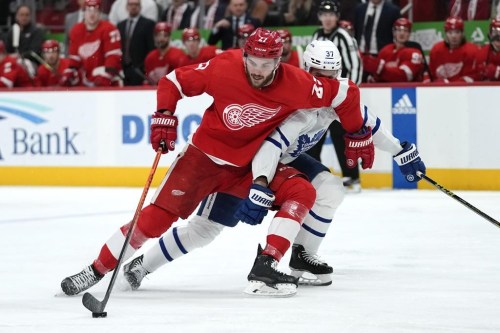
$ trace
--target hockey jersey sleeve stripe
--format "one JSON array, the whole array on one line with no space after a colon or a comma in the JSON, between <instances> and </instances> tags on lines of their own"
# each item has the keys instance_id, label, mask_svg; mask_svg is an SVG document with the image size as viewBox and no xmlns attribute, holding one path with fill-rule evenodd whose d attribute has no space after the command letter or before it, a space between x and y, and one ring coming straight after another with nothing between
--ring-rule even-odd
<instances>
[{"instance_id":1,"label":"hockey jersey sleeve stripe","mask_svg":"<svg viewBox=\"0 0 500 333\"><path fill-rule=\"evenodd\" d=\"M406 65L401 65L399 68L405 72L408 81L413 81L413 73L411 69Z\"/></svg>"},{"instance_id":2,"label":"hockey jersey sleeve stripe","mask_svg":"<svg viewBox=\"0 0 500 333\"><path fill-rule=\"evenodd\" d=\"M115 50L111 50L105 53L104 56L107 57L113 55L123 56L122 55L122 51L119 49L113 49Z\"/></svg>"},{"instance_id":3,"label":"hockey jersey sleeve stripe","mask_svg":"<svg viewBox=\"0 0 500 333\"><path fill-rule=\"evenodd\" d=\"M369 115L368 114L368 109L366 105L364 105L363 123L363 127L367 125L366 124L368 120Z\"/></svg>"},{"instance_id":4,"label":"hockey jersey sleeve stripe","mask_svg":"<svg viewBox=\"0 0 500 333\"><path fill-rule=\"evenodd\" d=\"M290 145L290 142L284 134L279 127L277 128L276 129L276 130L279 134L282 140L286 146L287 147L291 146Z\"/></svg>"},{"instance_id":5,"label":"hockey jersey sleeve stripe","mask_svg":"<svg viewBox=\"0 0 500 333\"><path fill-rule=\"evenodd\" d=\"M162 236L159 240L160 247L166 259L170 262L174 260L170 255L167 250L163 240L163 238Z\"/></svg>"},{"instance_id":6,"label":"hockey jersey sleeve stripe","mask_svg":"<svg viewBox=\"0 0 500 333\"><path fill-rule=\"evenodd\" d=\"M13 81L10 80L4 77L0 77L0 80L6 87L11 88L13 87Z\"/></svg>"},{"instance_id":7,"label":"hockey jersey sleeve stripe","mask_svg":"<svg viewBox=\"0 0 500 333\"><path fill-rule=\"evenodd\" d=\"M176 243L179 248L183 254L187 254L188 252L184 247L182 244L180 239L178 235L177 228L176 226L174 229L173 227L173 235Z\"/></svg>"},{"instance_id":8,"label":"hockey jersey sleeve stripe","mask_svg":"<svg viewBox=\"0 0 500 333\"><path fill-rule=\"evenodd\" d=\"M376 134L381 124L381 120L377 117L376 121L376 125L375 126L372 130L372 135Z\"/></svg>"},{"instance_id":9,"label":"hockey jersey sleeve stripe","mask_svg":"<svg viewBox=\"0 0 500 333\"><path fill-rule=\"evenodd\" d=\"M342 102L344 102L347 96L347 92L349 87L348 80L339 80L339 88L337 94L333 100L331 106L334 108L338 107Z\"/></svg>"},{"instance_id":10,"label":"hockey jersey sleeve stripe","mask_svg":"<svg viewBox=\"0 0 500 333\"><path fill-rule=\"evenodd\" d=\"M75 60L75 61L80 62L81 60L81 58L79 56L75 55L69 55L69 58Z\"/></svg>"},{"instance_id":11,"label":"hockey jersey sleeve stripe","mask_svg":"<svg viewBox=\"0 0 500 333\"><path fill-rule=\"evenodd\" d=\"M328 219L320 216L315 213L313 212L315 211L310 210L309 213L312 217L320 222L324 223L328 223L327 224L332 222L332 219Z\"/></svg>"},{"instance_id":12,"label":"hockey jersey sleeve stripe","mask_svg":"<svg viewBox=\"0 0 500 333\"><path fill-rule=\"evenodd\" d=\"M182 88L180 84L177 79L175 69L168 74L167 73L166 78L174 84L177 88L182 97L183 98L187 96L183 93Z\"/></svg>"},{"instance_id":13,"label":"hockey jersey sleeve stripe","mask_svg":"<svg viewBox=\"0 0 500 333\"><path fill-rule=\"evenodd\" d=\"M282 150L282 146L280 142L279 142L273 138L272 137L268 137L264 140L269 142L275 146L280 150Z\"/></svg>"},{"instance_id":14,"label":"hockey jersey sleeve stripe","mask_svg":"<svg viewBox=\"0 0 500 333\"><path fill-rule=\"evenodd\" d=\"M306 224L304 222L302 225L302 229L303 228L307 231L318 237L325 237L326 234L325 233L321 233L313 229Z\"/></svg>"}]
</instances>

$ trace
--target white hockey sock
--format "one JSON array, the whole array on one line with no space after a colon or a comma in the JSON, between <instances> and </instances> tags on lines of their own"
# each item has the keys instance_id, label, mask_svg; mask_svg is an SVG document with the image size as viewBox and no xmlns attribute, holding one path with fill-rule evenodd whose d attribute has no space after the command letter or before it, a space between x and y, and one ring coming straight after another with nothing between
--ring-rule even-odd
<instances>
[{"instance_id":1,"label":"white hockey sock","mask_svg":"<svg viewBox=\"0 0 500 333\"><path fill-rule=\"evenodd\" d=\"M315 187L317 196L314 205L304 220L301 228L293 244L298 244L303 245L306 251L312 254L316 254L332 222L336 210L343 200L345 191L341 179L327 172L322 172L315 177L311 183Z\"/></svg>"},{"instance_id":2,"label":"white hockey sock","mask_svg":"<svg viewBox=\"0 0 500 333\"><path fill-rule=\"evenodd\" d=\"M155 243L153 247L144 254L143 262L143 266L150 274L161 266L190 252L198 248L205 246L215 239L224 227L223 225L211 221L205 218L199 216L195 216L185 225L176 226L171 228Z\"/></svg>"}]
</instances>

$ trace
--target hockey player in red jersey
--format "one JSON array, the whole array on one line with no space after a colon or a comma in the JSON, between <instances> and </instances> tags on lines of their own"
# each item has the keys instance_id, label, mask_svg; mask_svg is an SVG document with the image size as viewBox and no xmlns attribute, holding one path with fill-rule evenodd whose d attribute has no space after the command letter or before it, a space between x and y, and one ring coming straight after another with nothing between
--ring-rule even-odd
<instances>
[{"instance_id":1,"label":"hockey player in red jersey","mask_svg":"<svg viewBox=\"0 0 500 333\"><path fill-rule=\"evenodd\" d=\"M412 27L412 23L407 18L398 18L393 25L393 29L394 43L387 45L381 49L377 57L369 56L365 56L363 59L364 70L371 75L374 82L415 82L422 81L422 76L424 68L423 56L419 49L405 46L409 39Z\"/></svg>"},{"instance_id":2,"label":"hockey player in red jersey","mask_svg":"<svg viewBox=\"0 0 500 333\"><path fill-rule=\"evenodd\" d=\"M474 44L466 41L464 34L464 24L462 18L450 17L446 19L444 26L446 36L444 41L440 41L433 46L430 52L430 58L429 65L433 82L449 83L450 82L473 82L475 74L475 60L479 48Z\"/></svg>"},{"instance_id":3,"label":"hockey player in red jersey","mask_svg":"<svg viewBox=\"0 0 500 333\"><path fill-rule=\"evenodd\" d=\"M119 31L113 24L106 20L101 20L101 0L85 0L84 21L74 25L70 32L69 43L69 48L70 70L65 71L64 80L68 86L75 76L74 71L78 69L81 73L83 84L90 87L104 87L121 85L120 77L122 52L121 49L121 39Z\"/></svg>"},{"instance_id":4,"label":"hockey player in red jersey","mask_svg":"<svg viewBox=\"0 0 500 333\"><path fill-rule=\"evenodd\" d=\"M155 37L154 35L155 44L157 48L153 50L146 56L144 64L145 69L145 73L149 80L149 82L157 84L160 79L176 68L181 66L185 60L186 56L182 50L178 48L170 46L170 37L172 28L170 24L166 22L158 22L155 26Z\"/></svg>"},{"instance_id":5,"label":"hockey player in red jersey","mask_svg":"<svg viewBox=\"0 0 500 333\"><path fill-rule=\"evenodd\" d=\"M209 45L201 46L201 37L198 29L194 28L187 28L183 30L182 36L182 40L186 51L186 56L182 62L181 66L196 64L208 61L214 57L222 51L215 46Z\"/></svg>"},{"instance_id":6,"label":"hockey player in red jersey","mask_svg":"<svg viewBox=\"0 0 500 333\"><path fill-rule=\"evenodd\" d=\"M8 55L6 49L4 42L0 38L0 88L28 87L32 87L33 83L26 70L19 64L17 62L16 58Z\"/></svg>"},{"instance_id":7,"label":"hockey player in red jersey","mask_svg":"<svg viewBox=\"0 0 500 333\"><path fill-rule=\"evenodd\" d=\"M254 25L247 23L248 24L241 25L238 29L238 44L239 48L243 49L245 45L246 41L246 40L255 30L255 29Z\"/></svg>"},{"instance_id":8,"label":"hockey player in red jersey","mask_svg":"<svg viewBox=\"0 0 500 333\"><path fill-rule=\"evenodd\" d=\"M491 21L489 29L489 37L490 43L483 46L477 55L476 61L477 71L479 75L478 79L481 80L496 81L500 81L500 18L496 18Z\"/></svg>"},{"instance_id":9,"label":"hockey player in red jersey","mask_svg":"<svg viewBox=\"0 0 500 333\"><path fill-rule=\"evenodd\" d=\"M280 34L283 41L283 49L282 62L292 65L292 66L301 67L301 60L298 51L292 49L292 35L289 30L285 29L280 29L276 31Z\"/></svg>"},{"instance_id":10,"label":"hockey player in red jersey","mask_svg":"<svg viewBox=\"0 0 500 333\"><path fill-rule=\"evenodd\" d=\"M275 205L280 207L270 228L265 248L259 251L251 272L253 279L263 282L271 287L295 288L298 280L277 270L276 265L288 249L315 200L314 188L299 172L289 166L279 166L271 182L260 178L252 179L251 162L263 141L283 120L298 109L306 109L333 106L348 133L346 137L347 146L352 147L349 158L357 161L361 157L364 168L370 168L373 162L374 150L370 127L364 126L360 111L360 98L359 89L352 81L317 78L296 67L279 64L283 46L279 33L259 28L247 40L244 50L229 50L205 63L178 68L160 80L157 91L157 111L153 114L151 128L151 142L154 150L166 152L174 150L178 123L175 112L178 101L184 97L195 96L205 93L213 97L214 101L205 112L200 125L183 151L175 160L154 196L151 204L142 210L126 250L127 258L149 239L161 236L179 218L187 218L207 195L216 192L224 192L244 199L235 214L244 223L259 224L271 206ZM108 272L115 269L130 224L125 224L106 242L95 261L81 272L64 279L61 284L63 292L69 295L76 294L93 286Z\"/></svg>"},{"instance_id":11,"label":"hockey player in red jersey","mask_svg":"<svg viewBox=\"0 0 500 333\"><path fill-rule=\"evenodd\" d=\"M66 86L77 86L81 82L77 71L70 71L74 76L73 78L65 77L64 74L69 67L70 61L68 58L60 58L60 46L58 41L54 40L46 40L42 45L42 54L44 62L38 67L35 79L35 85L41 87Z\"/></svg>"}]
</instances>

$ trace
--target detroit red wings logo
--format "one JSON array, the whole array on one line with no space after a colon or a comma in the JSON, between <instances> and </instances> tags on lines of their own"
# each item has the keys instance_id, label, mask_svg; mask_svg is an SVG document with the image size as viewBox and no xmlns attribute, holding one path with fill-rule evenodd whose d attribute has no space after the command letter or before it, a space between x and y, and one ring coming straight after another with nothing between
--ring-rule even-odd
<instances>
[{"instance_id":1,"label":"detroit red wings logo","mask_svg":"<svg viewBox=\"0 0 500 333\"><path fill-rule=\"evenodd\" d=\"M92 56L99 49L100 45L100 40L95 40L97 41L85 43L80 46L78 50L78 53L82 59L86 59Z\"/></svg>"},{"instance_id":2,"label":"detroit red wings logo","mask_svg":"<svg viewBox=\"0 0 500 333\"><path fill-rule=\"evenodd\" d=\"M437 77L440 78L449 78L455 76L459 74L463 67L463 63L462 62L459 62L455 63L446 63L437 67L436 72Z\"/></svg>"},{"instance_id":3,"label":"detroit red wings logo","mask_svg":"<svg viewBox=\"0 0 500 333\"><path fill-rule=\"evenodd\" d=\"M250 103L242 106L237 104L233 104L229 105L224 109L223 114L223 119L225 124L229 129L234 130L238 130L244 127L252 127L269 119L276 115L280 111L281 107L273 109L264 107L256 104Z\"/></svg>"}]
</instances>

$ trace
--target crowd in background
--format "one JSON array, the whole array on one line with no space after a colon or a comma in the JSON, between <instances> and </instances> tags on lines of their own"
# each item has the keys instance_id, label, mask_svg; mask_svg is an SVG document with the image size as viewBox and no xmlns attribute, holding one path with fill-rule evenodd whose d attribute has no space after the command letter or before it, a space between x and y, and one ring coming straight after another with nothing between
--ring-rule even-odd
<instances>
[{"instance_id":1,"label":"crowd in background","mask_svg":"<svg viewBox=\"0 0 500 333\"><path fill-rule=\"evenodd\" d=\"M318 25L311 38L332 40L340 50L343 62L343 75L356 83L397 82L470 82L483 80L498 81L500 74L500 20L495 19L500 0L454 0L446 1L424 0L348 0L198 0L204 3L181 0L81 0L70 1L15 0L2 2L0 23L4 24L0 42L0 87L59 86L84 86L93 87L155 85L159 78L180 66L205 62L224 50L240 47L248 35L258 26L279 27ZM435 44L426 58L419 43L410 40L413 21L443 21L445 33L444 40ZM464 34L464 20L491 19L488 44L481 47L467 41ZM291 32L281 28L280 33L285 41L283 62L301 67L301 48L293 49ZM177 30L182 32L182 48L175 47L170 43L171 33ZM47 32L64 32L65 40L60 42L46 38ZM48 20L50 9L53 13L62 8L63 19ZM199 29L208 29L210 33L206 41L201 37Z\"/></svg>"}]
</instances>

